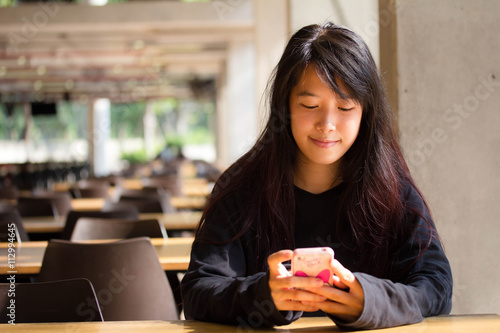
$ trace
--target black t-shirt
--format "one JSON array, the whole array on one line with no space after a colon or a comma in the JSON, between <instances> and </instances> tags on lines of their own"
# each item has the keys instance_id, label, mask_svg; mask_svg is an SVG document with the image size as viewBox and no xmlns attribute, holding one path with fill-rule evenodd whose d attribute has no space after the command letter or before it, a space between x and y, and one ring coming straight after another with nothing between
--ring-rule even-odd
<instances>
[{"instance_id":1,"label":"black t-shirt","mask_svg":"<svg viewBox=\"0 0 500 333\"><path fill-rule=\"evenodd\" d=\"M402 198L409 207L420 214L414 214L410 211L405 215L403 223L411 223L416 226L414 234L402 241L402 247L396 259L395 266L416 262L406 276L398 283L363 273L356 266L358 255L340 244L350 240L350 234L336 235L336 223L343 223L342 218L337 219L339 200L344 184L320 194L312 194L295 187L296 220L294 226L295 247L329 246L334 249L336 259L353 272L363 288L365 302L363 312L355 323L343 323L331 317L339 327L354 329L372 329L420 322L424 317L451 312L452 283L451 270L438 238L433 238L428 250L422 255L420 251L422 230L427 230L429 226L422 216L434 226L423 201L417 191L410 184L404 189ZM218 203L212 215L207 217L201 232L202 236L211 242L195 240L192 248L190 265L181 285L185 318L235 324L252 327L288 324L301 316L302 312L278 311L273 304L268 282L268 272L249 273L255 265L255 235L249 232L229 243L236 231L234 227L239 219L238 214L247 203L235 194Z\"/></svg>"},{"instance_id":2,"label":"black t-shirt","mask_svg":"<svg viewBox=\"0 0 500 333\"><path fill-rule=\"evenodd\" d=\"M296 213L294 227L294 232L295 248L308 247L330 247L334 250L336 259L345 267L353 271L357 270L356 264L359 254L348 249L344 244L352 244L352 237L347 231L349 227L338 228L338 223L347 223L339 213L340 197L345 185L342 183L337 186L320 194L313 194L295 186L295 195ZM337 233L341 230L342 234Z\"/></svg>"}]
</instances>

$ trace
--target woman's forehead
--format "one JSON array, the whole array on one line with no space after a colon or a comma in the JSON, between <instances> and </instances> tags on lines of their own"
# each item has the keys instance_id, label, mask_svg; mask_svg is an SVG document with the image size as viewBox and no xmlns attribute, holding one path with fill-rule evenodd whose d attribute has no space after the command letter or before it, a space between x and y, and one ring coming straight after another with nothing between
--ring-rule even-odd
<instances>
[{"instance_id":1,"label":"woman's forehead","mask_svg":"<svg viewBox=\"0 0 500 333\"><path fill-rule=\"evenodd\" d=\"M317 67L313 64L308 64L300 74L297 84L294 86L295 94L298 96L315 96L314 88L320 87L324 87L330 90L336 97L347 100L355 100L355 98L351 95L350 90L345 83L336 76L334 76L335 83L330 82L326 79L326 75L322 74ZM331 87L333 83L338 87ZM339 89L339 93L336 89L335 88Z\"/></svg>"}]
</instances>

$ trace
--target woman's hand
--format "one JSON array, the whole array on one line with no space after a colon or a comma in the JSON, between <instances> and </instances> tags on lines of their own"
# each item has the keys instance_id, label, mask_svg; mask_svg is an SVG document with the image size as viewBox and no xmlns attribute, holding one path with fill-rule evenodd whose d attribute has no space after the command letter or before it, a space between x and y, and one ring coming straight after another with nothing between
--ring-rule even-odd
<instances>
[{"instance_id":1,"label":"woman's hand","mask_svg":"<svg viewBox=\"0 0 500 333\"><path fill-rule=\"evenodd\" d=\"M334 273L334 287L324 286L317 288L306 288L308 291L323 296L327 299L323 301L301 301L304 305L317 308L346 322L352 322L359 318L363 310L364 304L364 294L361 285L352 272L342 266L338 261L334 259L331 264L332 269Z\"/></svg>"},{"instance_id":2,"label":"woman's hand","mask_svg":"<svg viewBox=\"0 0 500 333\"><path fill-rule=\"evenodd\" d=\"M327 296L319 294L324 282L318 278L310 278L291 276L291 273L287 271L282 262L292 259L293 252L290 250L282 250L271 254L268 258L268 264L270 269L269 280L269 285L273 301L277 309L281 311L304 311L313 312L319 309L318 305L322 305L327 300ZM303 289L315 290L313 293Z\"/></svg>"}]
</instances>

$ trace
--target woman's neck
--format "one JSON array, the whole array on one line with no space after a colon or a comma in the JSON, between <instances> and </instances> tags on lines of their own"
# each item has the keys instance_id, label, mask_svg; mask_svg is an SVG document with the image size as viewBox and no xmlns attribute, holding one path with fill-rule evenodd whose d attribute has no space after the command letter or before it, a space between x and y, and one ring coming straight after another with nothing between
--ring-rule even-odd
<instances>
[{"instance_id":1,"label":"woman's neck","mask_svg":"<svg viewBox=\"0 0 500 333\"><path fill-rule=\"evenodd\" d=\"M338 175L338 166L336 162L334 165L322 165L307 163L305 163L299 159L295 167L294 174L294 184L298 187L308 192L315 194L322 193L340 184L342 180Z\"/></svg>"}]
</instances>

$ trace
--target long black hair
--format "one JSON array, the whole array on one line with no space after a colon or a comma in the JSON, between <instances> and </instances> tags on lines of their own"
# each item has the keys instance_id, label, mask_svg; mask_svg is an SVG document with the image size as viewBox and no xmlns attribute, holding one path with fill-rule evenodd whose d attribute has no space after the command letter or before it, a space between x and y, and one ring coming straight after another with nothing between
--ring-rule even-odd
<instances>
[{"instance_id":1,"label":"long black hair","mask_svg":"<svg viewBox=\"0 0 500 333\"><path fill-rule=\"evenodd\" d=\"M297 85L306 67L312 64L321 78L337 95L346 97L339 85L339 81L347 88L349 97L359 102L363 109L359 133L354 143L344 156L339 169L344 188L341 198L341 212L338 217L332 217L332 222L341 217L348 223L337 223L337 229L350 228L354 240L352 244L344 244L360 254L360 262L364 271L380 277L386 277L390 275L392 257L397 251L401 241L413 231L412 226L401 225L406 209L400 194L405 183L409 183L416 188L399 146L394 116L387 101L382 82L373 59L366 44L357 34L347 28L328 22L321 25L310 25L299 30L291 37L269 83L269 115L267 123L255 145L220 177L205 209L197 234L198 236L208 216L221 200L231 193L244 193L245 203L243 211L237 212L240 217L239 231L233 241L251 229L256 235L258 269L265 269L267 255L282 249L293 247L293 223L295 216L293 174L298 148L291 133L289 99L292 88ZM368 247L371 251L362 251Z\"/></svg>"}]
</instances>

